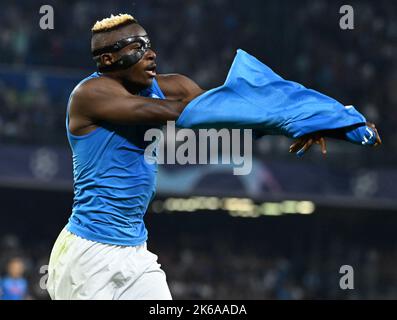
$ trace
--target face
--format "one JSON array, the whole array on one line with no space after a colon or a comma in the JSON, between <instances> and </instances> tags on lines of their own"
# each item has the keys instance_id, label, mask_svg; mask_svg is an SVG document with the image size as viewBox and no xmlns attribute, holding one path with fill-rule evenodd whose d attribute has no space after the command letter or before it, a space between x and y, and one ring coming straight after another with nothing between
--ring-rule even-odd
<instances>
[{"instance_id":1,"label":"face","mask_svg":"<svg viewBox=\"0 0 397 320\"><path fill-rule=\"evenodd\" d=\"M112 72L112 76L115 76L130 85L140 90L150 86L156 75L156 54L152 49L148 49L143 56L137 63L126 69ZM106 39L107 45L113 44L119 40L130 37L143 36L147 36L146 31L138 24L134 24L125 27L109 35L109 39ZM115 61L119 60L121 56L135 53L142 45L138 42L133 42L117 52L102 55L101 60L102 64L107 65L111 64Z\"/></svg>"},{"instance_id":2,"label":"face","mask_svg":"<svg viewBox=\"0 0 397 320\"><path fill-rule=\"evenodd\" d=\"M12 259L9 263L7 267L8 274L13 278L18 278L22 276L24 272L24 265L22 261L23 260L16 258L18 259Z\"/></svg>"}]
</instances>

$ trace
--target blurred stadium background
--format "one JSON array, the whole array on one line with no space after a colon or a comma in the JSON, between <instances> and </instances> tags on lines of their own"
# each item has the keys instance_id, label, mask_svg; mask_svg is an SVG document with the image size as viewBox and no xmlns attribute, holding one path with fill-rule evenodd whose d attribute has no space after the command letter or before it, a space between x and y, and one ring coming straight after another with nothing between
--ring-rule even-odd
<instances>
[{"instance_id":1,"label":"blurred stadium background","mask_svg":"<svg viewBox=\"0 0 397 320\"><path fill-rule=\"evenodd\" d=\"M256 56L285 78L294 80L356 107L377 125L384 143L380 149L368 149L342 142L329 142L327 158L314 151L300 159L288 154L289 139L281 137L265 137L255 142L254 152L255 160L252 174L244 177L233 176L230 169L219 166L160 166L157 197L146 216L149 233L149 249L158 254L175 299L397 299L397 246L396 241L397 211L397 130L397 5L395 1L349 1L355 11L355 30L343 31L339 28L339 9L342 4L337 1L192 0L102 1L45 1L55 9L55 30L42 31L39 26L41 0L4 0L0 14L0 266L1 276L6 280L10 258L21 257L25 271L16 270L27 282L28 299L48 299L47 293L39 285L53 242L70 215L72 203L72 163L64 126L66 104L70 92L80 79L94 70L89 48L91 25L99 18L126 12L136 16L149 33L157 53L159 73L185 73L207 89L220 85L224 79L237 48L242 48ZM355 290L340 290L339 267L350 264L355 270Z\"/></svg>"}]
</instances>

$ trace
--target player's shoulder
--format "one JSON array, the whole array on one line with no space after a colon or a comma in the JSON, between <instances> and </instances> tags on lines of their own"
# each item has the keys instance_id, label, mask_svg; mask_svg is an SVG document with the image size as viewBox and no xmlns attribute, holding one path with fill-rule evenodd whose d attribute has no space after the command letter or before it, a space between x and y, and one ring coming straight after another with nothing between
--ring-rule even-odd
<instances>
[{"instance_id":1,"label":"player's shoulder","mask_svg":"<svg viewBox=\"0 0 397 320\"><path fill-rule=\"evenodd\" d=\"M163 85L181 85L186 82L193 81L186 76L178 73L171 73L169 74L161 74L157 75L156 79L160 86Z\"/></svg>"},{"instance_id":2,"label":"player's shoulder","mask_svg":"<svg viewBox=\"0 0 397 320\"><path fill-rule=\"evenodd\" d=\"M115 89L121 89L123 88L121 84L115 80L111 78L103 76L99 77L96 77L90 78L81 82L76 86L72 92L73 95L83 95L101 92L106 91L110 92Z\"/></svg>"},{"instance_id":3,"label":"player's shoulder","mask_svg":"<svg viewBox=\"0 0 397 320\"><path fill-rule=\"evenodd\" d=\"M88 100L96 99L100 99L106 96L107 97L119 94L125 91L125 88L118 82L112 78L106 77L100 76L102 77L96 77L90 78L79 83L73 90L71 94L72 100L81 100L90 99Z\"/></svg>"},{"instance_id":4,"label":"player's shoulder","mask_svg":"<svg viewBox=\"0 0 397 320\"><path fill-rule=\"evenodd\" d=\"M167 98L178 99L182 99L189 95L192 90L197 90L198 86L195 82L188 77L184 75L176 73L170 74L159 74L156 78L159 86Z\"/></svg>"}]
</instances>

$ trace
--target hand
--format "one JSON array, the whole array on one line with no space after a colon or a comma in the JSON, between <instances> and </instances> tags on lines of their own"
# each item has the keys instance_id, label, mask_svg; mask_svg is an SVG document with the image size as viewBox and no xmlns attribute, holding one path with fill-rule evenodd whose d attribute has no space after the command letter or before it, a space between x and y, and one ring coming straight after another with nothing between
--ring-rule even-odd
<instances>
[{"instance_id":1,"label":"hand","mask_svg":"<svg viewBox=\"0 0 397 320\"><path fill-rule=\"evenodd\" d=\"M321 152L324 156L327 153L326 146L325 138L319 134L317 133L312 133L314 134L309 134L301 137L299 138L290 146L289 151L291 153L295 153L299 157L303 156L304 153L311 148L313 144L318 144L321 148Z\"/></svg>"},{"instance_id":2,"label":"hand","mask_svg":"<svg viewBox=\"0 0 397 320\"><path fill-rule=\"evenodd\" d=\"M324 136L320 133L312 133L314 134L309 134L301 137L297 139L297 141L293 143L290 147L289 152L292 153L296 153L300 158L308 150L309 150L314 143L320 145L322 154L324 155L327 153L325 140ZM375 143L371 146L377 146L382 144L382 141L378 132L374 124L369 122L365 124L372 129L375 133Z\"/></svg>"},{"instance_id":3,"label":"hand","mask_svg":"<svg viewBox=\"0 0 397 320\"><path fill-rule=\"evenodd\" d=\"M368 122L366 122L366 125L371 128L372 128L376 135L376 141L374 145L373 145L374 147L378 146L382 144L382 141L378 132L376 128L375 124Z\"/></svg>"}]
</instances>

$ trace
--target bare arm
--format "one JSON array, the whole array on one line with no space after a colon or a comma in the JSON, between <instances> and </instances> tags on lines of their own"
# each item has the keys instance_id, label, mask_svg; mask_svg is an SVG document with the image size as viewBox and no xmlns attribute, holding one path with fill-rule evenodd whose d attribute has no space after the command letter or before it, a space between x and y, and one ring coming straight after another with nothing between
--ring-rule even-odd
<instances>
[{"instance_id":1,"label":"bare arm","mask_svg":"<svg viewBox=\"0 0 397 320\"><path fill-rule=\"evenodd\" d=\"M183 75L179 74L162 74L157 77L158 83L162 91L167 98L167 99L179 101L187 100L190 101L196 97L206 92L201 88L194 81L187 77Z\"/></svg>"},{"instance_id":2,"label":"bare arm","mask_svg":"<svg viewBox=\"0 0 397 320\"><path fill-rule=\"evenodd\" d=\"M104 78L100 78L87 81L74 90L70 103L70 118L69 127L72 133L78 135L87 133L96 128L99 123L103 121L118 124L164 124L169 120L176 120L189 101L187 100L163 100L144 97L133 95L126 90L122 85L112 79Z\"/></svg>"},{"instance_id":3,"label":"bare arm","mask_svg":"<svg viewBox=\"0 0 397 320\"><path fill-rule=\"evenodd\" d=\"M119 83L115 80L103 77L89 80L81 85L73 92L70 104L70 117L69 128L72 134L80 135L88 133L96 128L102 121L119 124L164 124L168 121L177 119L187 104L195 97L204 92L198 85L188 78L180 75L170 75L158 76L158 82L167 99L163 100L144 97L133 95L129 92Z\"/></svg>"}]
</instances>

